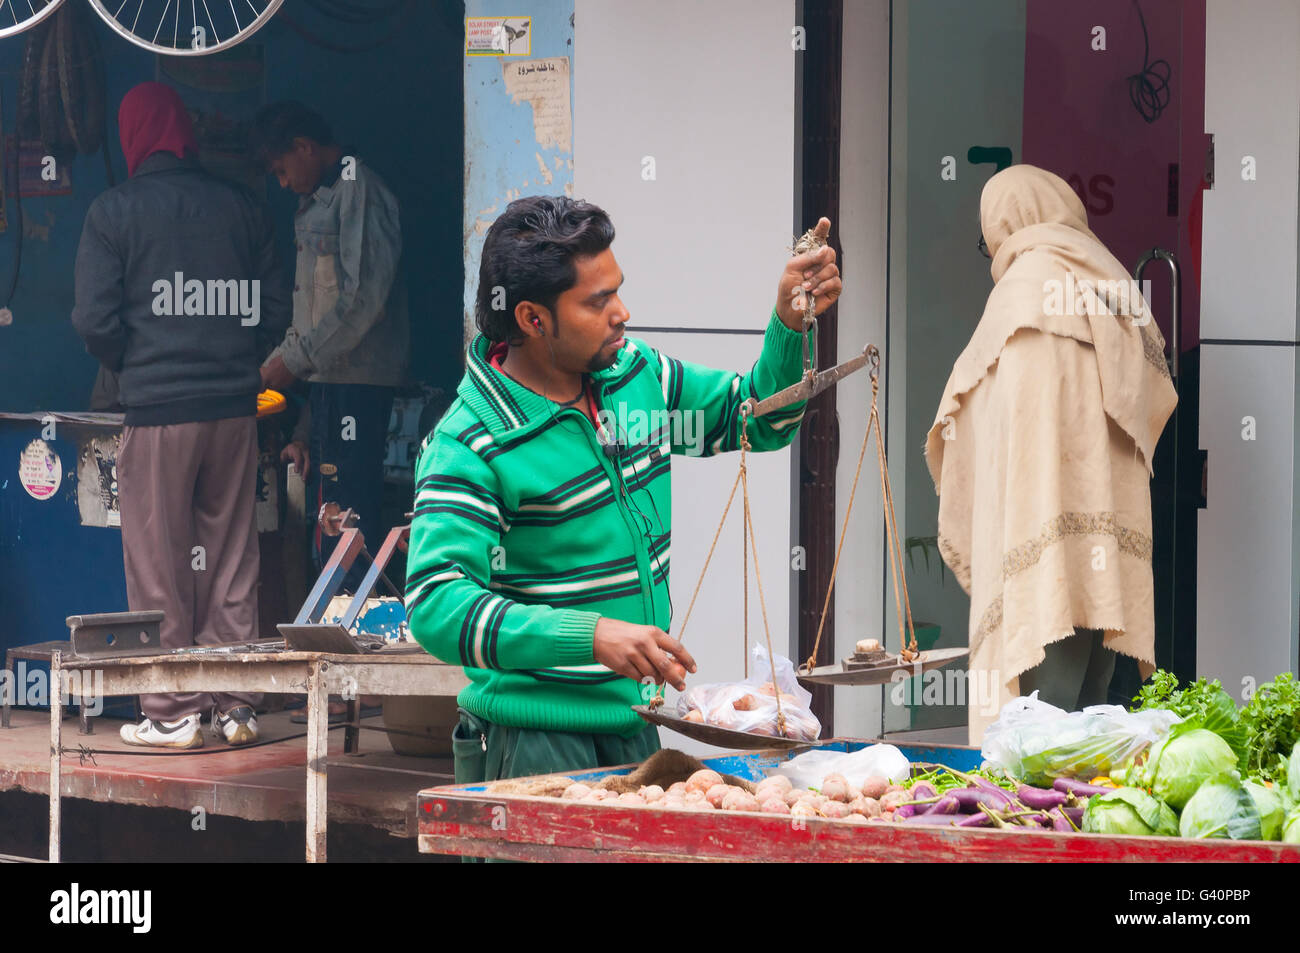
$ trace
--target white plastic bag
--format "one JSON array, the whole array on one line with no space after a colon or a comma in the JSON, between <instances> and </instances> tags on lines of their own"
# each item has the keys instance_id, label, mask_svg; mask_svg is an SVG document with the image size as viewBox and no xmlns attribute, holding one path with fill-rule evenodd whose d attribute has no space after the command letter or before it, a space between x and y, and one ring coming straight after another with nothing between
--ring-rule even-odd
<instances>
[{"instance_id":1,"label":"white plastic bag","mask_svg":"<svg viewBox=\"0 0 1300 953\"><path fill-rule=\"evenodd\" d=\"M901 782L910 775L911 764L897 747L887 744L876 744L851 752L813 750L804 753L783 763L772 773L786 775L796 788L820 788L824 778L831 773L841 773L853 786L861 788L868 777L883 777L893 782Z\"/></svg>"},{"instance_id":2,"label":"white plastic bag","mask_svg":"<svg viewBox=\"0 0 1300 953\"><path fill-rule=\"evenodd\" d=\"M813 695L797 683L792 662L786 658L777 655L774 678L766 651L757 644L753 650L752 678L741 682L705 684L693 687L677 698L677 712L680 717L734 730L773 736L779 736L777 701L776 696L780 692L781 713L785 721L785 737L800 740L814 740L821 734L821 724L809 708Z\"/></svg>"},{"instance_id":3,"label":"white plastic bag","mask_svg":"<svg viewBox=\"0 0 1300 953\"><path fill-rule=\"evenodd\" d=\"M1090 706L1079 712L1068 712L1039 700L1036 690L1030 696L1013 699L1003 707L997 720L985 732L981 754L988 766L1004 768L1012 776L1031 784L1048 784L1057 777L1089 779L1109 773L1162 739L1181 717L1167 710L1157 709L1129 712L1121 706L1111 705Z\"/></svg>"}]
</instances>

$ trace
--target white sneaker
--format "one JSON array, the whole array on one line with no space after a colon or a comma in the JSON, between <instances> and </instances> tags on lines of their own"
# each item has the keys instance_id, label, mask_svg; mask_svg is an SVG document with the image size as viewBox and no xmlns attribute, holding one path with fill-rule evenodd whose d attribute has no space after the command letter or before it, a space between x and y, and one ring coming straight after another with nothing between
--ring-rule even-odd
<instances>
[{"instance_id":1,"label":"white sneaker","mask_svg":"<svg viewBox=\"0 0 1300 953\"><path fill-rule=\"evenodd\" d=\"M200 727L200 715L195 713L173 722L157 721L147 718L137 725L133 724L121 726L120 737L127 744L139 746L148 746L189 749L202 747L203 743Z\"/></svg>"},{"instance_id":2,"label":"white sneaker","mask_svg":"<svg viewBox=\"0 0 1300 953\"><path fill-rule=\"evenodd\" d=\"M259 735L254 710L248 706L239 706L224 714L216 714L214 721L214 728L219 730L229 744L233 746L248 744L257 740Z\"/></svg>"}]
</instances>

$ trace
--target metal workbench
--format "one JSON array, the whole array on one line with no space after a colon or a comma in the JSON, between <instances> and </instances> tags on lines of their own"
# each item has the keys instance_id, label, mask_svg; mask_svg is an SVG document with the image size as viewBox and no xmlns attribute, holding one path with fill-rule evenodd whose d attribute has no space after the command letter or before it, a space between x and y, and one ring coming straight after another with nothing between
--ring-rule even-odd
<instances>
[{"instance_id":1,"label":"metal workbench","mask_svg":"<svg viewBox=\"0 0 1300 953\"><path fill-rule=\"evenodd\" d=\"M1280 843L1055 833L1032 828L976 829L909 827L903 824L858 825L824 818L807 818L795 825L789 816L718 811L688 812L638 806L622 806L488 792L486 784L444 786L422 791L417 802L420 852L531 861L590 862L628 861L799 862L1281 862L1300 863L1300 847ZM703 760L706 767L753 781L798 751L740 752ZM954 746L899 747L913 763L939 763L962 770L978 766L979 750ZM629 765L615 768L565 773L584 783L637 767ZM826 747L851 751L873 742L837 738Z\"/></svg>"},{"instance_id":2,"label":"metal workbench","mask_svg":"<svg viewBox=\"0 0 1300 953\"><path fill-rule=\"evenodd\" d=\"M331 693L353 698L362 695L453 696L469 683L461 667L444 664L413 645L372 653L347 655L306 652L255 652L225 655L166 655L113 658L68 658L56 652L51 661L49 860L59 861L62 786L60 782L63 709L61 694L52 687L62 684L60 672L85 673L102 673L102 692L107 695L131 695L156 692L223 691L307 694L306 858L309 863L326 861L328 697ZM347 730L347 750L355 751L360 739L355 717Z\"/></svg>"}]
</instances>

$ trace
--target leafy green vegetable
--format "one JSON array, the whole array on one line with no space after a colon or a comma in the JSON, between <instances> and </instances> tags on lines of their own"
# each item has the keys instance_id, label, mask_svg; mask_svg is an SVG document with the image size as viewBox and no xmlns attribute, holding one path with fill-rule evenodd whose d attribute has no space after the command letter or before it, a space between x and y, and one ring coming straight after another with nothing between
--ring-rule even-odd
<instances>
[{"instance_id":1,"label":"leafy green vegetable","mask_svg":"<svg viewBox=\"0 0 1300 953\"><path fill-rule=\"evenodd\" d=\"M1247 728L1241 721L1235 701L1222 687L1219 681L1202 678L1182 689L1178 689L1178 679L1171 673L1161 670L1156 672L1133 700L1136 705L1135 711L1157 708L1167 709L1183 717L1185 725L1206 729L1220 736L1233 751L1239 766L1246 768L1250 744Z\"/></svg>"},{"instance_id":2,"label":"leafy green vegetable","mask_svg":"<svg viewBox=\"0 0 1300 953\"><path fill-rule=\"evenodd\" d=\"M1148 790L1174 808L1182 809L1205 780L1235 769L1237 757L1226 741L1213 731L1184 723L1174 726L1164 740L1157 745L1143 764L1135 766L1129 774L1129 783Z\"/></svg>"},{"instance_id":3,"label":"leafy green vegetable","mask_svg":"<svg viewBox=\"0 0 1300 953\"><path fill-rule=\"evenodd\" d=\"M1235 774L1221 774L1202 783L1183 809L1179 827L1180 835L1187 838L1229 838L1235 840L1263 840L1261 817L1255 801Z\"/></svg>"},{"instance_id":4,"label":"leafy green vegetable","mask_svg":"<svg viewBox=\"0 0 1300 953\"><path fill-rule=\"evenodd\" d=\"M1300 845L1300 808L1289 813L1284 823L1281 840L1285 843L1290 844L1296 844Z\"/></svg>"},{"instance_id":5,"label":"leafy green vegetable","mask_svg":"<svg viewBox=\"0 0 1300 953\"><path fill-rule=\"evenodd\" d=\"M1254 802L1260 818L1261 833L1260 840L1279 840L1286 815L1286 803L1282 795L1276 791L1254 781L1247 779L1241 783Z\"/></svg>"},{"instance_id":6,"label":"leafy green vegetable","mask_svg":"<svg viewBox=\"0 0 1300 953\"><path fill-rule=\"evenodd\" d=\"M1286 757L1300 739L1300 683L1288 672L1260 686L1240 714L1240 722L1245 730L1247 755L1244 764L1244 773L1279 782L1286 781L1288 775Z\"/></svg>"},{"instance_id":7,"label":"leafy green vegetable","mask_svg":"<svg viewBox=\"0 0 1300 953\"><path fill-rule=\"evenodd\" d=\"M1178 832L1178 817L1170 807L1158 799L1137 788L1125 787L1106 794L1092 796L1084 813L1082 828L1086 833L1177 836Z\"/></svg>"},{"instance_id":8,"label":"leafy green vegetable","mask_svg":"<svg viewBox=\"0 0 1300 953\"><path fill-rule=\"evenodd\" d=\"M1300 805L1300 740L1293 746L1288 765L1286 786L1292 805Z\"/></svg>"}]
</instances>

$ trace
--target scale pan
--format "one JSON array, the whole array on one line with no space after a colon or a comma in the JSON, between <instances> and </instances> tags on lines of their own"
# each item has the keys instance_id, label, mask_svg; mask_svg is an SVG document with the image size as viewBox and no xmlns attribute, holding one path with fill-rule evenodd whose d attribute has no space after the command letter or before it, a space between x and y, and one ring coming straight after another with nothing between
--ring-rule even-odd
<instances>
[{"instance_id":1,"label":"scale pan","mask_svg":"<svg viewBox=\"0 0 1300 953\"><path fill-rule=\"evenodd\" d=\"M899 662L894 655L896 664L887 664L876 667L846 670L839 664L817 667L807 674L797 668L796 676L801 683L850 686L881 685L890 682L894 674L899 672L914 675L940 667L969 654L969 649L965 647L934 649L921 652L919 658L910 663Z\"/></svg>"},{"instance_id":2,"label":"scale pan","mask_svg":"<svg viewBox=\"0 0 1300 953\"><path fill-rule=\"evenodd\" d=\"M638 715L651 724L662 726L698 741L725 748L751 750L774 749L782 750L817 747L821 745L822 741L809 741L757 734L690 721L665 713L662 709L652 710L647 706L638 705L631 707Z\"/></svg>"}]
</instances>

